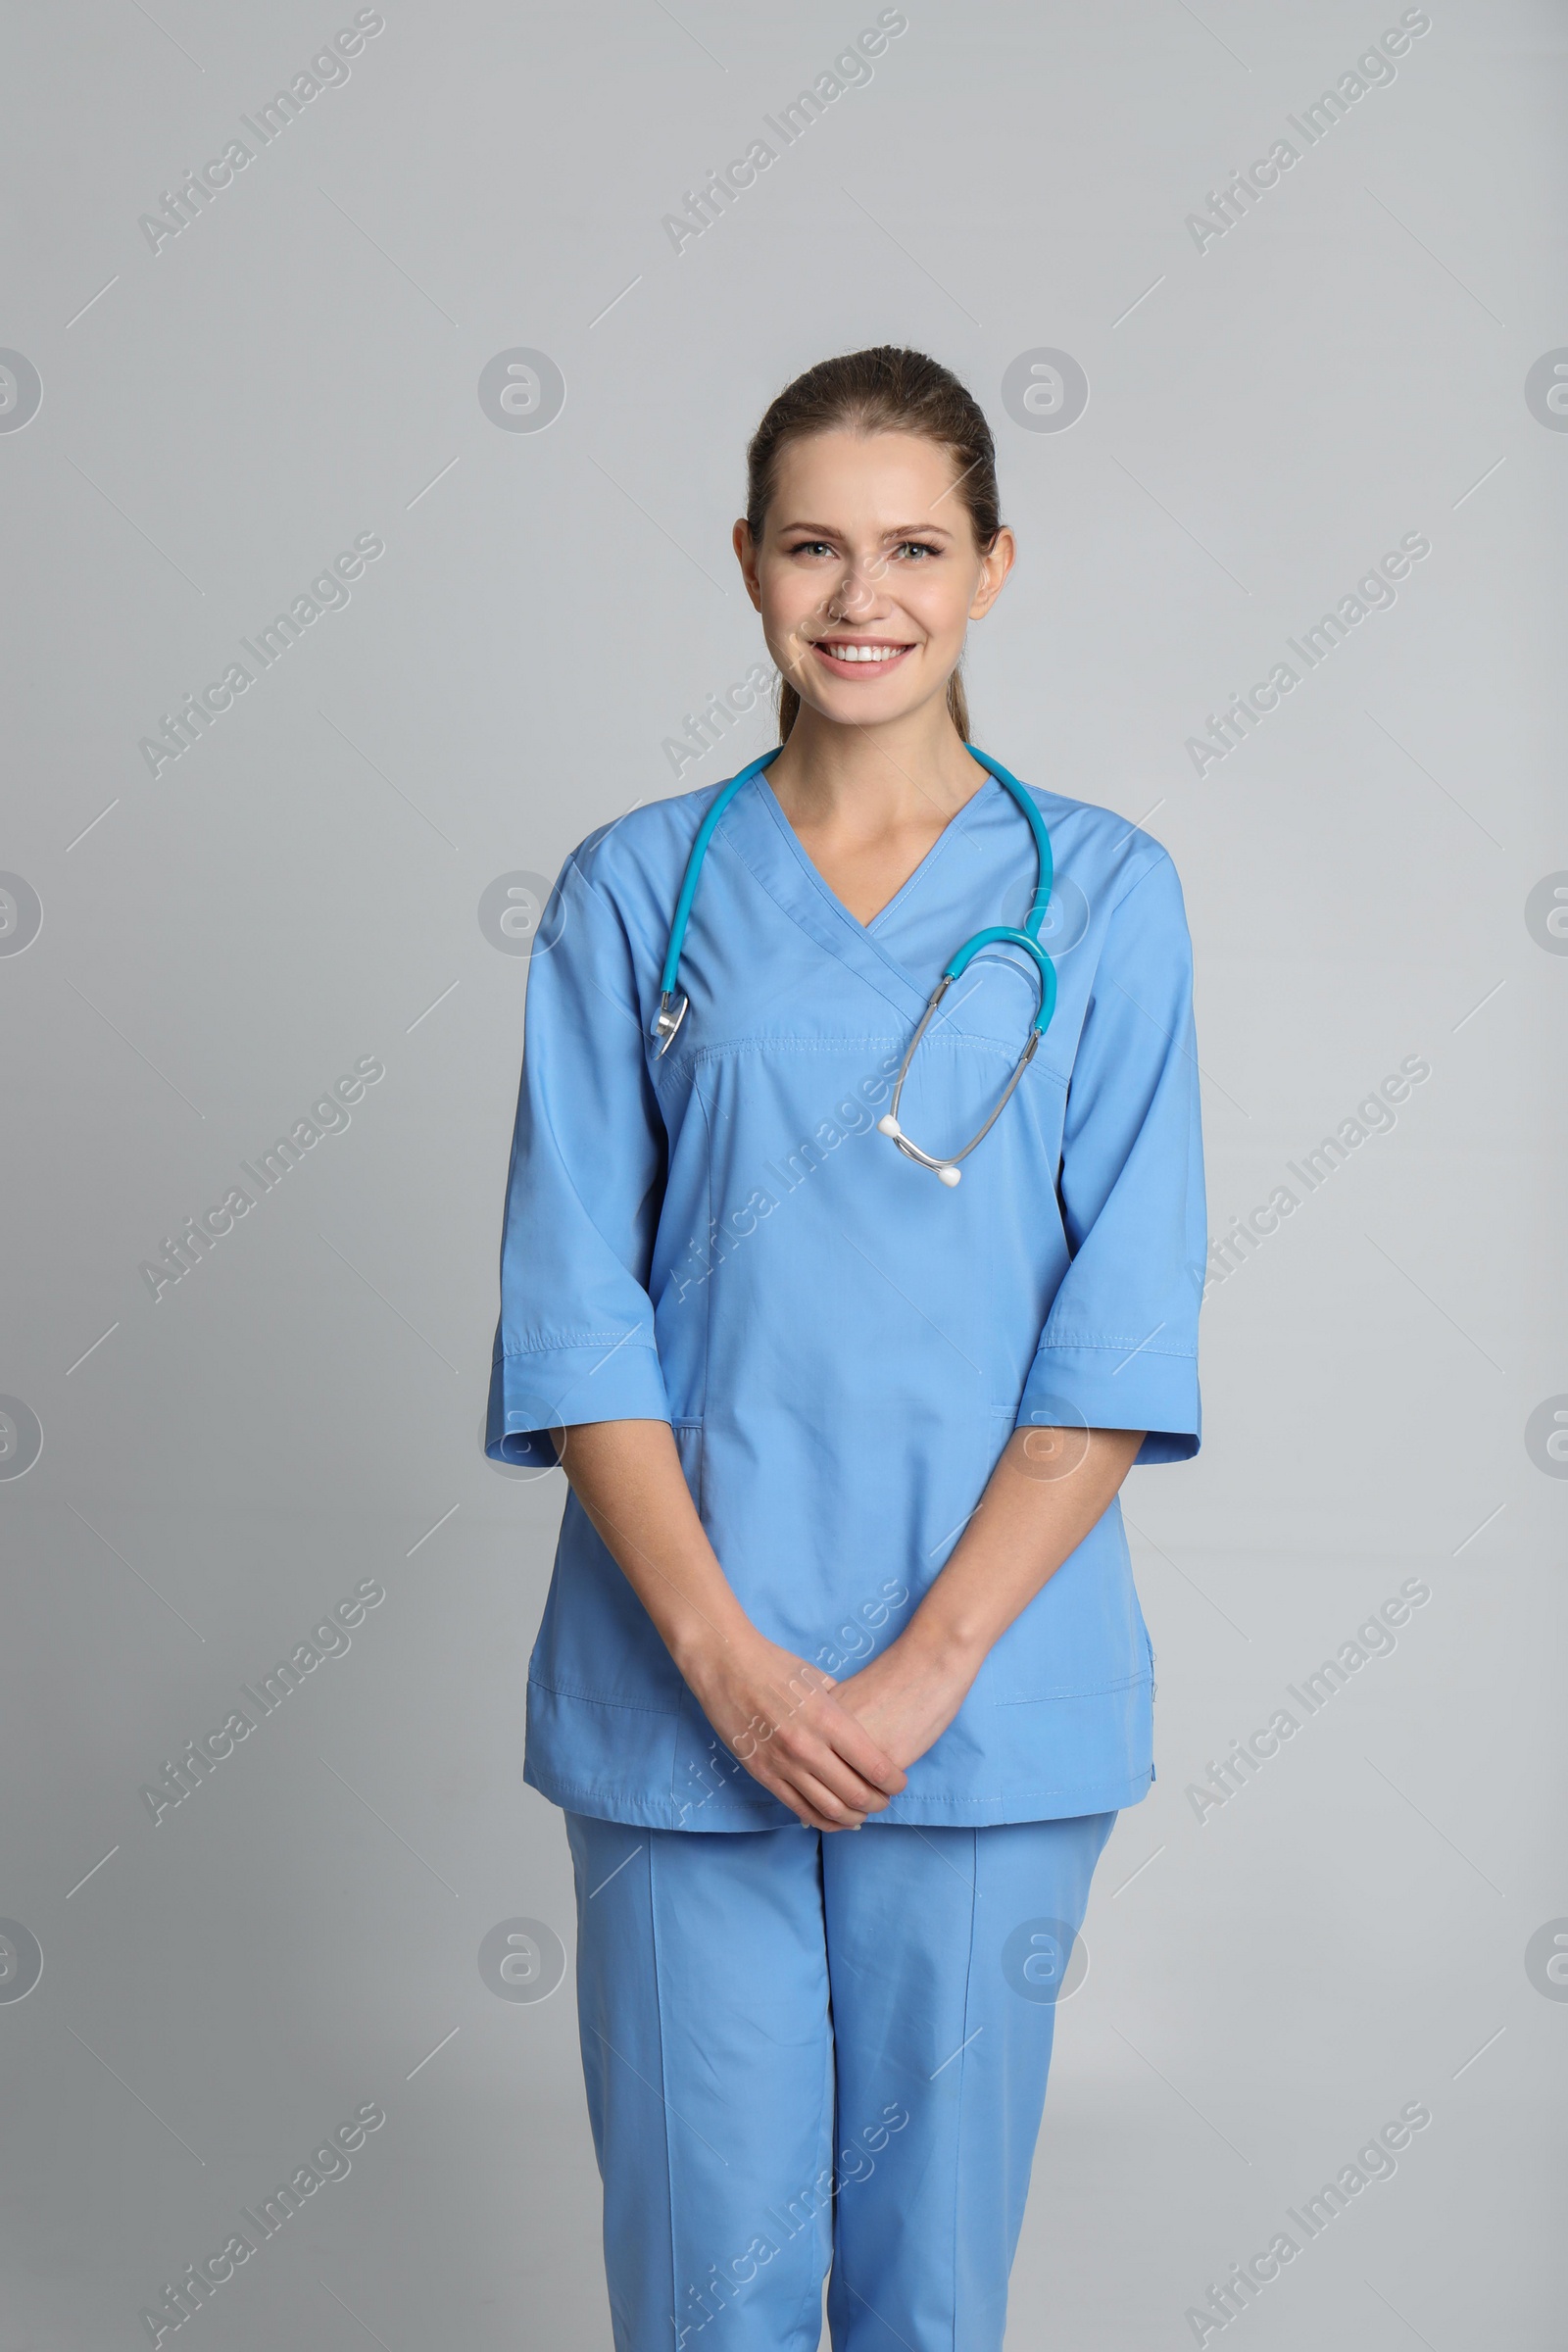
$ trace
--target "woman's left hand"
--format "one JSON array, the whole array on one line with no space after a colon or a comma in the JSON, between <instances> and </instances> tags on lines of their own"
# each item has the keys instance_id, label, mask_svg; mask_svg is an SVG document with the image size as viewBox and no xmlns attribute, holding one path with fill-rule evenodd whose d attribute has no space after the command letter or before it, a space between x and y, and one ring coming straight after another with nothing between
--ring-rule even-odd
<instances>
[{"instance_id":1,"label":"woman's left hand","mask_svg":"<svg viewBox=\"0 0 1568 2352\"><path fill-rule=\"evenodd\" d=\"M938 1648L923 1640L917 1624L912 1624L860 1671L839 1683L834 1695L898 1765L906 1769L930 1748L955 1718L973 1681L976 1668L948 1645Z\"/></svg>"}]
</instances>

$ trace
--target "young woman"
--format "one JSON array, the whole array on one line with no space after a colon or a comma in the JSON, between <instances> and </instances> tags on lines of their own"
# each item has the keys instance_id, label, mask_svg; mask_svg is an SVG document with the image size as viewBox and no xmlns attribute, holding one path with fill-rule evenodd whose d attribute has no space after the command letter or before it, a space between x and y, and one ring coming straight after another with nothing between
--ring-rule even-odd
<instances>
[{"instance_id":1,"label":"young woman","mask_svg":"<svg viewBox=\"0 0 1568 2352\"><path fill-rule=\"evenodd\" d=\"M972 748L959 669L967 626L990 612L1013 562L985 417L956 377L926 357L887 347L822 363L775 399L754 440L737 557L782 684L779 749L730 781L636 808L570 856L533 952L487 1441L495 1459L564 1467L571 1488L529 1680L525 1778L564 1810L577 1888L579 2019L617 2352L815 2352L824 2278L834 2352L997 2352L1045 2091L1056 1993L1114 1816L1152 1783L1152 1660L1115 1496L1129 1468L1198 1450L1196 1327L1206 1245L1187 929L1174 868L1156 843L1110 811L1019 783Z\"/></svg>"}]
</instances>

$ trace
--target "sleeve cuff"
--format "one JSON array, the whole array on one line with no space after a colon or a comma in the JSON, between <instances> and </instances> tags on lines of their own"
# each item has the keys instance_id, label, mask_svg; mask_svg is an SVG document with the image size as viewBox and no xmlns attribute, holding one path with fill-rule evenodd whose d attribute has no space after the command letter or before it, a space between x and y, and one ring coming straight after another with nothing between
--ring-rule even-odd
<instances>
[{"instance_id":1,"label":"sleeve cuff","mask_svg":"<svg viewBox=\"0 0 1568 2352\"><path fill-rule=\"evenodd\" d=\"M670 1409L655 1346L628 1342L554 1348L499 1355L493 1363L484 1448L489 1459L514 1465L553 1467L558 1459L551 1432L574 1425L619 1419L671 1420Z\"/></svg>"},{"instance_id":2,"label":"sleeve cuff","mask_svg":"<svg viewBox=\"0 0 1568 2352\"><path fill-rule=\"evenodd\" d=\"M1069 1347L1042 1344L1024 1388L1015 1425L1144 1430L1147 1434L1134 1465L1185 1460L1197 1455L1200 1443L1200 1408L1196 1357L1117 1347Z\"/></svg>"}]
</instances>

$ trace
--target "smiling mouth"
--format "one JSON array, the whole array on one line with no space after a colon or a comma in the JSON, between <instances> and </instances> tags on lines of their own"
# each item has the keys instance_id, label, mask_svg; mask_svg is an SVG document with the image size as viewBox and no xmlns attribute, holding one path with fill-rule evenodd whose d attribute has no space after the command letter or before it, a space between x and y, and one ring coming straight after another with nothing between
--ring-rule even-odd
<instances>
[{"instance_id":1,"label":"smiling mouth","mask_svg":"<svg viewBox=\"0 0 1568 2352\"><path fill-rule=\"evenodd\" d=\"M912 644L882 641L837 640L812 641L811 650L815 656L837 668L869 670L875 668L884 669L895 664L906 655L914 650Z\"/></svg>"}]
</instances>

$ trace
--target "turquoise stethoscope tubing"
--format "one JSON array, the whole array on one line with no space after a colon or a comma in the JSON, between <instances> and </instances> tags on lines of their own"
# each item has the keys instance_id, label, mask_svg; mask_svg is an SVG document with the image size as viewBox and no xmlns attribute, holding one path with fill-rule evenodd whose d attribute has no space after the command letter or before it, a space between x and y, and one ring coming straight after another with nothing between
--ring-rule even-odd
<instances>
[{"instance_id":1,"label":"turquoise stethoscope tubing","mask_svg":"<svg viewBox=\"0 0 1568 2352\"><path fill-rule=\"evenodd\" d=\"M1054 878L1054 861L1048 829L1030 794L1000 762L968 744L969 755L1007 790L1029 823L1037 855L1037 879L1033 901L1021 928L996 924L977 932L951 956L912 1035L894 1085L890 1110L877 1124L906 1155L934 1172L950 1189L960 1181L959 1163L985 1138L1020 1082L1053 1016L1057 997L1056 969L1037 938L1049 907ZM1039 988L1038 1012L1007 1085L983 1126L957 1151L942 1158L926 1152L904 1134L897 1116L904 1084L915 1052L947 993L982 949L1008 945L1026 954L1035 964ZM661 1004L650 1034L659 1040L658 1056L667 1052L690 1006L684 994L675 1007L679 964L703 865L715 829L739 791L778 757L777 746L742 769L721 788L700 825L691 850L672 917L668 945L661 977Z\"/></svg>"}]
</instances>

